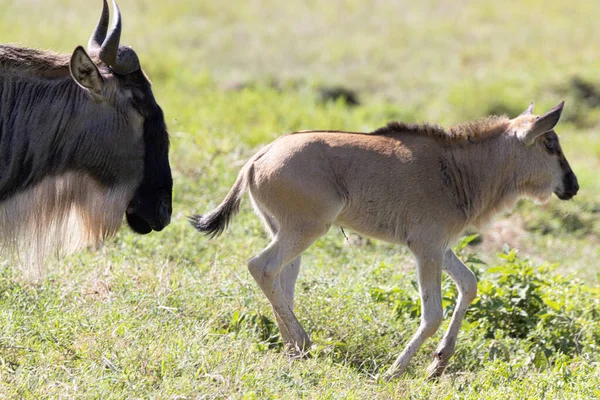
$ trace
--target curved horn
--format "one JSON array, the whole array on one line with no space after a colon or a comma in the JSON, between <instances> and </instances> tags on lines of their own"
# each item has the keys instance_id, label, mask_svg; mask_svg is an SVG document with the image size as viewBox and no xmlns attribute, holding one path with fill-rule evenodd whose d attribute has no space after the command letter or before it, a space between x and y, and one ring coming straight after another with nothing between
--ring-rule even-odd
<instances>
[{"instance_id":1,"label":"curved horn","mask_svg":"<svg viewBox=\"0 0 600 400\"><path fill-rule=\"evenodd\" d=\"M134 50L129 47L119 45L122 26L121 15L120 10L115 0L113 0L114 20L110 30L99 51L99 57L101 61L110 66L113 71L118 74L125 75L137 71L140 67L139 60Z\"/></svg>"},{"instance_id":2,"label":"curved horn","mask_svg":"<svg viewBox=\"0 0 600 400\"><path fill-rule=\"evenodd\" d=\"M527 109L522 113L518 116L530 115L532 114L534 106L534 102L532 101Z\"/></svg>"},{"instance_id":3,"label":"curved horn","mask_svg":"<svg viewBox=\"0 0 600 400\"><path fill-rule=\"evenodd\" d=\"M120 10L115 0L113 0L113 9L115 16L110 30L100 49L99 56L100 60L106 64L112 66L116 64L121 32L121 17Z\"/></svg>"},{"instance_id":4,"label":"curved horn","mask_svg":"<svg viewBox=\"0 0 600 400\"><path fill-rule=\"evenodd\" d=\"M88 42L88 46L87 53L93 56L97 56L99 52L103 42L105 39L107 32L109 20L109 11L107 1L103 0L103 6L101 15L95 28Z\"/></svg>"}]
</instances>

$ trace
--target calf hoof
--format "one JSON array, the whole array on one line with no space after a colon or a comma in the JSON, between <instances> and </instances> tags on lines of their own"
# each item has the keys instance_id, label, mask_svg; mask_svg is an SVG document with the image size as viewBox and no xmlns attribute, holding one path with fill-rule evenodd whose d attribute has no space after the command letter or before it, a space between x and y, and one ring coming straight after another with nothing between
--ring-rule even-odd
<instances>
[{"instance_id":1,"label":"calf hoof","mask_svg":"<svg viewBox=\"0 0 600 400\"><path fill-rule=\"evenodd\" d=\"M309 352L312 345L310 339L306 335L302 341L290 341L284 343L286 351L289 356L294 359L305 358L309 358L310 354Z\"/></svg>"},{"instance_id":2,"label":"calf hoof","mask_svg":"<svg viewBox=\"0 0 600 400\"><path fill-rule=\"evenodd\" d=\"M388 382L392 380L401 376L404 372L402 369L395 369L391 366L381 377L382 381Z\"/></svg>"},{"instance_id":3,"label":"calf hoof","mask_svg":"<svg viewBox=\"0 0 600 400\"><path fill-rule=\"evenodd\" d=\"M427 380L432 381L437 381L442 375L448 364L448 360L440 354L435 354L433 361L428 368Z\"/></svg>"}]
</instances>

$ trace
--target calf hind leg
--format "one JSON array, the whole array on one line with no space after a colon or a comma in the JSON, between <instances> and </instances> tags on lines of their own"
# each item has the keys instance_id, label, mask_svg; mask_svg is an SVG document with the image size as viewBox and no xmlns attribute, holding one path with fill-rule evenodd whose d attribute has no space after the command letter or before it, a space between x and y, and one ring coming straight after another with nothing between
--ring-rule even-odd
<instances>
[{"instance_id":1,"label":"calf hind leg","mask_svg":"<svg viewBox=\"0 0 600 400\"><path fill-rule=\"evenodd\" d=\"M299 272L301 261L301 256L298 256L283 267L279 275L280 284L287 302L292 311L294 310L294 298L295 286ZM261 218L265 224L267 230L273 239L277 235L278 229L277 225L273 218L261 210L259 206L254 201L253 203L255 211ZM281 319L274 309L274 313L281 332L282 338L285 343L289 343L293 342L293 338L286 329Z\"/></svg>"},{"instance_id":2,"label":"calf hind leg","mask_svg":"<svg viewBox=\"0 0 600 400\"><path fill-rule=\"evenodd\" d=\"M295 287L301 264L301 255L299 255L290 262L284 266L280 274L280 283L285 297L288 304L293 311L294 307L294 301Z\"/></svg>"},{"instance_id":3,"label":"calf hind leg","mask_svg":"<svg viewBox=\"0 0 600 400\"><path fill-rule=\"evenodd\" d=\"M328 231L329 225L316 223L312 224L304 224L294 229L282 229L277 232L271 243L258 255L251 260L248 265L251 274L267 297L273 307L284 342L293 350L301 352L310 347L310 339L296 318L293 311L293 297L295 281L297 277L300 264L300 254L306 249L319 237Z\"/></svg>"},{"instance_id":4,"label":"calf hind leg","mask_svg":"<svg viewBox=\"0 0 600 400\"><path fill-rule=\"evenodd\" d=\"M280 281L286 300L293 311L294 305L294 298L295 286L299 272L301 263L301 257L300 255L284 266L280 274ZM256 205L255 210L263 220L270 235L273 239L277 234L278 230L277 225L274 220L260 209L258 205Z\"/></svg>"},{"instance_id":5,"label":"calf hind leg","mask_svg":"<svg viewBox=\"0 0 600 400\"><path fill-rule=\"evenodd\" d=\"M280 284L285 298L291 310L294 311L294 298L295 286L300 268L301 256L298 256L293 260L282 268L279 277ZM282 335L282 341L285 343L293 343L293 338L286 329L278 313L274 310L275 316Z\"/></svg>"}]
</instances>

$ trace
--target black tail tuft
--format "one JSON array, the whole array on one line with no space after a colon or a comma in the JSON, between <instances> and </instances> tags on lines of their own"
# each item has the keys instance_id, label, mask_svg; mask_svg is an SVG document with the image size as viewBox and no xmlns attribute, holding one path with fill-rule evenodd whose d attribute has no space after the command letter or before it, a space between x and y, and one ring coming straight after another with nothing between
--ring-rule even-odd
<instances>
[{"instance_id":1,"label":"black tail tuft","mask_svg":"<svg viewBox=\"0 0 600 400\"><path fill-rule=\"evenodd\" d=\"M220 213L214 214L213 213L206 215L193 215L188 217L190 224L199 231L203 233L211 238L217 237L221 235L227 226L229 221L227 216Z\"/></svg>"},{"instance_id":2,"label":"black tail tuft","mask_svg":"<svg viewBox=\"0 0 600 400\"><path fill-rule=\"evenodd\" d=\"M223 201L217 208L205 215L195 215L188 217L191 224L199 231L213 238L219 236L227 227L231 219L238 213L241 199L246 189L247 181L246 175L252 175L252 166L255 156L241 170L236 181ZM260 151L258 154L261 155Z\"/></svg>"}]
</instances>

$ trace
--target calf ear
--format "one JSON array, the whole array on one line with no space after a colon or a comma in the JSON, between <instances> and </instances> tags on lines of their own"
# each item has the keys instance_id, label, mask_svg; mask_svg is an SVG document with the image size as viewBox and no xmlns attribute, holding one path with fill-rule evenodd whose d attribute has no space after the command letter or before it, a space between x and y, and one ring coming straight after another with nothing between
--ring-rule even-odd
<instances>
[{"instance_id":1,"label":"calf ear","mask_svg":"<svg viewBox=\"0 0 600 400\"><path fill-rule=\"evenodd\" d=\"M70 73L74 80L82 87L89 90L95 94L99 95L104 84L104 80L95 64L90 58L82 46L78 46L74 51L71 57L70 64Z\"/></svg>"},{"instance_id":2,"label":"calf ear","mask_svg":"<svg viewBox=\"0 0 600 400\"><path fill-rule=\"evenodd\" d=\"M529 145L533 143L537 137L551 130L556 126L559 121L564 105L564 101L542 116L538 117L533 123L528 131L525 132L522 139L525 144Z\"/></svg>"}]
</instances>

